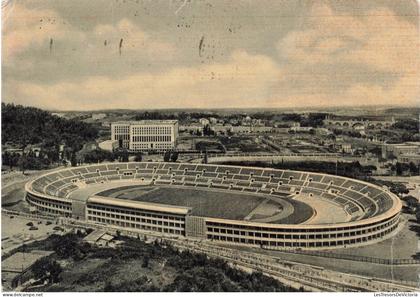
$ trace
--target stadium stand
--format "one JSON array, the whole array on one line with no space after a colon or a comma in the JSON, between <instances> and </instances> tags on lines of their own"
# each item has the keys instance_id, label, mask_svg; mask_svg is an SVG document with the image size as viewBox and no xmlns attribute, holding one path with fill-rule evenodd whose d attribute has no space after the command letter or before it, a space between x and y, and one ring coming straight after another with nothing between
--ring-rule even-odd
<instances>
[{"instance_id":1,"label":"stadium stand","mask_svg":"<svg viewBox=\"0 0 420 297\"><path fill-rule=\"evenodd\" d=\"M271 196L285 197L286 194L292 199L294 195L299 194L306 195L310 199L322 198L342 207L351 217L349 224L354 224L355 228L362 228L365 221L368 226L379 225L375 228L384 228L382 236L388 234L395 229L398 223L397 219L401 205L399 199L392 194L374 185L356 180L323 174L264 168L255 168L238 166L172 163L134 162L130 163L112 163L64 169L44 175L27 184L27 200L41 211L55 214L68 216L72 209L67 203L63 208L63 201L72 201L68 198L72 192L79 189L81 185L89 186L99 183L119 181L142 180L157 185L165 185L212 188L226 191L256 193ZM226 235L216 234L209 232L207 238L214 240L228 240ZM328 243L328 247L340 245L336 242L332 244ZM313 246L317 247L319 244L308 244L303 247ZM269 231L276 226L267 225ZM50 202L45 206L45 200ZM368 241L368 239L354 242Z\"/></svg>"}]
</instances>

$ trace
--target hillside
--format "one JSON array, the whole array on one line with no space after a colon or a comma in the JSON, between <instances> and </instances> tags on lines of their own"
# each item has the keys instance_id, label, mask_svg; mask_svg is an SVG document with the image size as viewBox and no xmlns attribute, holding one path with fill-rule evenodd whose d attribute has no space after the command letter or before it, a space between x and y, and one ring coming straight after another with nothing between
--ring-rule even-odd
<instances>
[{"instance_id":1,"label":"hillside","mask_svg":"<svg viewBox=\"0 0 420 297\"><path fill-rule=\"evenodd\" d=\"M176 292L278 292L291 292L296 290L270 277L258 272L248 273L233 267L223 260L208 257L204 254L187 251L180 251L167 243L156 241L152 243L147 243L138 239L123 237L118 238L123 244L116 248L98 247L92 246L83 241L81 236L74 234L52 235L45 240L26 245L24 250L29 251L39 249L55 251L54 254L34 265L32 271L36 277L49 277L50 282L45 286L30 288L26 291L67 292ZM54 271L50 271L44 267L53 267Z\"/></svg>"},{"instance_id":2,"label":"hillside","mask_svg":"<svg viewBox=\"0 0 420 297\"><path fill-rule=\"evenodd\" d=\"M62 143L74 150L79 150L85 141L86 142L95 139L98 133L97 129L93 126L76 120L70 120L58 117L53 115L49 112L36 108L18 105L2 103L2 145L7 143L13 146L22 148L28 145L39 144L43 147L47 148L56 147Z\"/></svg>"}]
</instances>

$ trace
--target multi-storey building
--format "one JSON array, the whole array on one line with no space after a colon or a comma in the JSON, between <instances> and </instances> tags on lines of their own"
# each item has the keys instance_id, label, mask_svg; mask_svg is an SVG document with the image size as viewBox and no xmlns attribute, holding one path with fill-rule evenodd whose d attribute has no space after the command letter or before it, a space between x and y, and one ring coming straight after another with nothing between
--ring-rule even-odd
<instances>
[{"instance_id":1,"label":"multi-storey building","mask_svg":"<svg viewBox=\"0 0 420 297\"><path fill-rule=\"evenodd\" d=\"M178 122L175 120L142 120L144 121L122 122L116 122L111 124L111 140L119 141L119 145L132 151L148 151L152 150L163 151L175 148L177 136L178 136Z\"/></svg>"},{"instance_id":2,"label":"multi-storey building","mask_svg":"<svg viewBox=\"0 0 420 297\"><path fill-rule=\"evenodd\" d=\"M413 163L418 166L420 165L420 154L401 154L397 156L397 158L398 162L403 163Z\"/></svg>"},{"instance_id":3,"label":"multi-storey building","mask_svg":"<svg viewBox=\"0 0 420 297\"><path fill-rule=\"evenodd\" d=\"M387 158L391 156L397 157L400 155L416 155L420 154L420 143L418 142L405 142L407 143L395 144L384 144L382 147L382 156L383 158Z\"/></svg>"}]
</instances>

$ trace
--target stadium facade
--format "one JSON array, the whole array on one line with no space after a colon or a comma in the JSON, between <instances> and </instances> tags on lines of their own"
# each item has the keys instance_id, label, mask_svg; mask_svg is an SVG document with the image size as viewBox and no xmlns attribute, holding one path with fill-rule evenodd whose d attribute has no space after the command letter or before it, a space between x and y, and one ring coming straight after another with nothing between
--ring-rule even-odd
<instances>
[{"instance_id":1,"label":"stadium facade","mask_svg":"<svg viewBox=\"0 0 420 297\"><path fill-rule=\"evenodd\" d=\"M115 122L111 124L111 140L120 142L121 146L132 151L163 151L175 148L178 135L178 120L144 120L142 121L131 121Z\"/></svg>"},{"instance_id":2,"label":"stadium facade","mask_svg":"<svg viewBox=\"0 0 420 297\"><path fill-rule=\"evenodd\" d=\"M153 162L131 162L94 165L65 169L46 174L26 184L27 201L40 212L69 217L86 222L109 226L113 226L129 231L148 231L167 236L190 237L228 243L257 246L274 249L294 248L309 249L328 249L369 244L388 238L394 234L398 226L401 204L400 199L386 189L362 181L325 174L263 168L219 165ZM286 224L264 223L246 220L238 220L192 215L191 207L177 206L107 197L98 195L104 189L118 188L126 184L150 185L174 187L193 187L197 189L211 189L231 193L236 192L292 199L295 194L303 195L309 199L322 199L342 208L347 213L347 219L341 222L325 224Z\"/></svg>"}]
</instances>

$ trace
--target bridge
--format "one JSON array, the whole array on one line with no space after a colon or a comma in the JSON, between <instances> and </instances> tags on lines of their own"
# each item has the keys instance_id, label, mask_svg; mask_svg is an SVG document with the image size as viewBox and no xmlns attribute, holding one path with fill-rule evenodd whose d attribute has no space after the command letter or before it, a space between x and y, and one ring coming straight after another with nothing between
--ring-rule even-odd
<instances>
[{"instance_id":1,"label":"bridge","mask_svg":"<svg viewBox=\"0 0 420 297\"><path fill-rule=\"evenodd\" d=\"M376 129L385 128L389 128L396 122L392 120L390 121L385 121L365 120L341 120L327 119L325 120L324 121L324 125L329 126L337 126L348 127L352 127L356 125L362 125L366 128L378 128Z\"/></svg>"}]
</instances>

